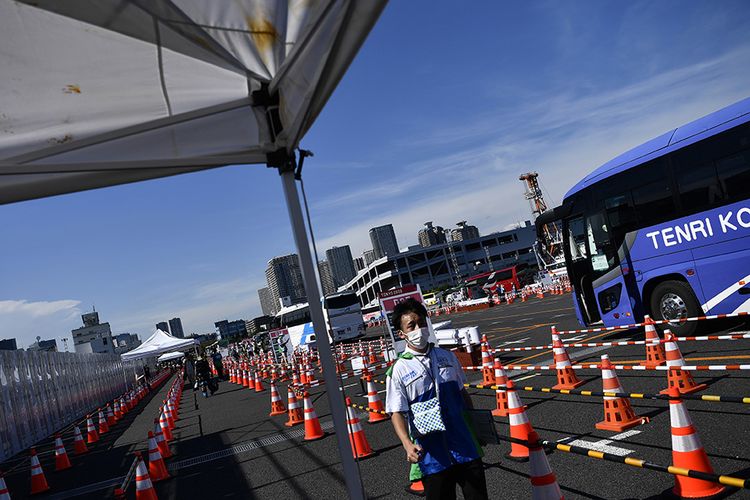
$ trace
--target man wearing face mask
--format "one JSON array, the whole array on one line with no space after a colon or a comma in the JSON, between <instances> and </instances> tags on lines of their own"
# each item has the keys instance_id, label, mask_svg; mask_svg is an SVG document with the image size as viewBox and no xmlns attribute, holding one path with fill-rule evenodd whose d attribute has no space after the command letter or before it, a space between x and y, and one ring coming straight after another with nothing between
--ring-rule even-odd
<instances>
[{"instance_id":1,"label":"man wearing face mask","mask_svg":"<svg viewBox=\"0 0 750 500\"><path fill-rule=\"evenodd\" d=\"M488 498L481 449L465 419L464 410L472 408L471 400L463 387L465 376L455 355L428 342L430 332L427 323L427 312L424 306L412 298L396 305L392 317L393 325L400 337L406 341L406 349L388 370L386 384L386 410L390 415L395 430L406 452L406 460L412 464L411 481L422 479L427 499L456 499L456 485L461 486L464 497L468 500Z\"/></svg>"}]
</instances>

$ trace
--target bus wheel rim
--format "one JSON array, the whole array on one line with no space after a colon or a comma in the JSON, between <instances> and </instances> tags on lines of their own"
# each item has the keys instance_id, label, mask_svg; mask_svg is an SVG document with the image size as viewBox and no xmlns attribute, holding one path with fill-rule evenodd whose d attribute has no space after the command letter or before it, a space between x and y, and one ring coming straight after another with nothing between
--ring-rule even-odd
<instances>
[{"instance_id":1,"label":"bus wheel rim","mask_svg":"<svg viewBox=\"0 0 750 500\"><path fill-rule=\"evenodd\" d=\"M667 293L662 297L661 304L661 309L662 317L667 320L675 320L687 318L688 314L687 307L683 299L678 295L671 293ZM673 327L679 323L670 323Z\"/></svg>"}]
</instances>

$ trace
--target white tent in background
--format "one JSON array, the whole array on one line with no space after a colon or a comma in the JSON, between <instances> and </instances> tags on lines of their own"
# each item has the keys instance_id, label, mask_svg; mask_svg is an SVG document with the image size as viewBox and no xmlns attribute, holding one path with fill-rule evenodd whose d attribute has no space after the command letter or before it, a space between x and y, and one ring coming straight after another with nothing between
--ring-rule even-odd
<instances>
[{"instance_id":1,"label":"white tent in background","mask_svg":"<svg viewBox=\"0 0 750 500\"><path fill-rule=\"evenodd\" d=\"M178 359L184 357L184 353L180 352L170 352L172 353L167 353L163 354L157 358L157 362L163 362L171 360Z\"/></svg>"},{"instance_id":2,"label":"white tent in background","mask_svg":"<svg viewBox=\"0 0 750 500\"><path fill-rule=\"evenodd\" d=\"M295 183L296 148L323 108L385 6L384 0L0 0L0 204L197 171L232 164L259 163L278 168L316 331L349 497L363 498L363 491L347 438L344 404L336 382L319 296L317 279Z\"/></svg>"},{"instance_id":3,"label":"white tent in background","mask_svg":"<svg viewBox=\"0 0 750 500\"><path fill-rule=\"evenodd\" d=\"M159 329L157 329L146 341L136 348L121 355L122 361L130 361L138 359L156 356L165 353L171 353L177 351L183 351L191 349L198 343L197 339L190 338L186 339L177 338Z\"/></svg>"}]
</instances>

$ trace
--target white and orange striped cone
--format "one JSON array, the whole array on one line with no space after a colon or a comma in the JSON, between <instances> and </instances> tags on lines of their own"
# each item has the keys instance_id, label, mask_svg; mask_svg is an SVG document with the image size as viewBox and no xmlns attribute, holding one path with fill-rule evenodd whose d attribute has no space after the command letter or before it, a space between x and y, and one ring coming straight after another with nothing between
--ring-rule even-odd
<instances>
[{"instance_id":1,"label":"white and orange striped cone","mask_svg":"<svg viewBox=\"0 0 750 500\"><path fill-rule=\"evenodd\" d=\"M275 382L272 380L270 385L271 389L271 411L269 416L273 416L280 415L286 413L286 409L284 406L277 389Z\"/></svg>"},{"instance_id":2,"label":"white and orange striped cone","mask_svg":"<svg viewBox=\"0 0 750 500\"><path fill-rule=\"evenodd\" d=\"M102 409L98 409L99 429L99 434L101 435L105 434L109 431L109 427L104 413Z\"/></svg>"},{"instance_id":3,"label":"white and orange striped cone","mask_svg":"<svg viewBox=\"0 0 750 500\"><path fill-rule=\"evenodd\" d=\"M541 288L537 291L536 296L537 298L542 299L544 298L544 293L542 289Z\"/></svg>"},{"instance_id":4,"label":"white and orange striped cone","mask_svg":"<svg viewBox=\"0 0 750 500\"><path fill-rule=\"evenodd\" d=\"M72 465L69 459L60 434L57 434L55 440L55 471L59 471L67 469L73 466Z\"/></svg>"},{"instance_id":5,"label":"white and orange striped cone","mask_svg":"<svg viewBox=\"0 0 750 500\"><path fill-rule=\"evenodd\" d=\"M119 421L122 417L120 406L119 399L114 400L114 412L115 422Z\"/></svg>"},{"instance_id":6,"label":"white and orange striped cone","mask_svg":"<svg viewBox=\"0 0 750 500\"><path fill-rule=\"evenodd\" d=\"M307 378L308 386L313 384L317 381L315 379L314 370L312 365L308 360L306 371L307 369Z\"/></svg>"},{"instance_id":7,"label":"white and orange striped cone","mask_svg":"<svg viewBox=\"0 0 750 500\"><path fill-rule=\"evenodd\" d=\"M646 359L640 365L651 368L662 365L666 362L664 347L661 342L653 320L647 315L644 316L644 324L646 355Z\"/></svg>"},{"instance_id":8,"label":"white and orange striped cone","mask_svg":"<svg viewBox=\"0 0 750 500\"><path fill-rule=\"evenodd\" d=\"M136 452L137 460L137 464L135 477L136 483L136 500L158 500L156 493L151 480L146 466L143 460L140 452Z\"/></svg>"},{"instance_id":9,"label":"white and orange striped cone","mask_svg":"<svg viewBox=\"0 0 750 500\"><path fill-rule=\"evenodd\" d=\"M89 415L87 419L87 443L90 444L97 442L99 440L99 436L93 422L91 415Z\"/></svg>"},{"instance_id":10,"label":"white and orange striped cone","mask_svg":"<svg viewBox=\"0 0 750 500\"><path fill-rule=\"evenodd\" d=\"M497 386L496 393L496 408L491 412L493 416L500 417L508 416L508 398L506 389L508 380L507 375L499 360L495 359L494 363L495 385Z\"/></svg>"},{"instance_id":11,"label":"white and orange striped cone","mask_svg":"<svg viewBox=\"0 0 750 500\"><path fill-rule=\"evenodd\" d=\"M11 500L11 497L8 489L5 482L3 473L4 472L0 471L0 500Z\"/></svg>"},{"instance_id":12,"label":"white and orange striped cone","mask_svg":"<svg viewBox=\"0 0 750 500\"><path fill-rule=\"evenodd\" d=\"M296 387L302 384L300 378L296 369L292 369L292 385Z\"/></svg>"},{"instance_id":13,"label":"white and orange striped cone","mask_svg":"<svg viewBox=\"0 0 750 500\"><path fill-rule=\"evenodd\" d=\"M166 459L172 457L173 455L166 440L165 439L158 418L154 418L154 434L156 443L163 458Z\"/></svg>"},{"instance_id":14,"label":"white and orange striped cone","mask_svg":"<svg viewBox=\"0 0 750 500\"><path fill-rule=\"evenodd\" d=\"M36 454L36 450L33 446L30 450L31 466L31 488L30 492L32 495L41 493L49 490L50 489L46 480L42 467Z\"/></svg>"},{"instance_id":15,"label":"white and orange striped cone","mask_svg":"<svg viewBox=\"0 0 750 500\"><path fill-rule=\"evenodd\" d=\"M293 388L290 386L288 389L288 421L283 425L290 427L300 424L304 423L304 418L303 409L294 392Z\"/></svg>"},{"instance_id":16,"label":"white and orange striped cone","mask_svg":"<svg viewBox=\"0 0 750 500\"><path fill-rule=\"evenodd\" d=\"M112 408L109 404L107 404L106 409L106 415L108 427L113 425L117 422L116 421Z\"/></svg>"},{"instance_id":17,"label":"white and orange striped cone","mask_svg":"<svg viewBox=\"0 0 750 500\"><path fill-rule=\"evenodd\" d=\"M676 387L670 387L669 391L670 401L669 400L672 444L672 460L675 467L704 472L713 474L714 472L693 423ZM675 485L672 491L678 498L702 498L716 495L722 492L725 488L718 484L698 479L683 476L675 475Z\"/></svg>"},{"instance_id":18,"label":"white and orange striped cone","mask_svg":"<svg viewBox=\"0 0 750 500\"><path fill-rule=\"evenodd\" d=\"M510 426L510 437L515 440L528 441L529 435L533 430L525 410L526 409L518 395L512 380L507 380L508 414ZM505 458L520 462L526 462L529 458L529 449L525 446L515 442L511 442L511 449L509 453L505 454Z\"/></svg>"},{"instance_id":19,"label":"white and orange striped cone","mask_svg":"<svg viewBox=\"0 0 750 500\"><path fill-rule=\"evenodd\" d=\"M323 438L325 435L323 431L308 392L306 390L303 394L304 414L304 419L305 429L304 440L308 441Z\"/></svg>"},{"instance_id":20,"label":"white and orange striped cone","mask_svg":"<svg viewBox=\"0 0 750 500\"><path fill-rule=\"evenodd\" d=\"M645 424L649 422L649 417L637 417L627 397L620 397L604 396L604 420L595 424L596 429L618 432L640 425ZM624 393L613 366L610 361L608 355L601 355L601 365L603 388L603 392Z\"/></svg>"},{"instance_id":21,"label":"white and orange striped cone","mask_svg":"<svg viewBox=\"0 0 750 500\"><path fill-rule=\"evenodd\" d=\"M664 334L665 338L666 364L670 368L667 372L668 376L668 388L659 392L662 394L668 394L669 388L675 387L682 394L688 394L702 390L706 388L707 384L697 384L690 373L684 370L671 368L674 367L681 367L685 365L684 360L677 344L676 338L669 330L665 330Z\"/></svg>"},{"instance_id":22,"label":"white and orange striped cone","mask_svg":"<svg viewBox=\"0 0 750 500\"><path fill-rule=\"evenodd\" d=\"M365 458L371 456L375 453L370 446L360 422L351 405L351 399L347 396L346 401L348 419L347 423L348 425L350 444L351 444L354 458Z\"/></svg>"},{"instance_id":23,"label":"white and orange striped cone","mask_svg":"<svg viewBox=\"0 0 750 500\"><path fill-rule=\"evenodd\" d=\"M169 411L172 416L174 422L178 421L179 419L179 415L177 409L177 407L174 402L174 396L168 398L167 405L168 405Z\"/></svg>"},{"instance_id":24,"label":"white and orange striped cone","mask_svg":"<svg viewBox=\"0 0 750 500\"><path fill-rule=\"evenodd\" d=\"M80 455L88 452L86 444L83 438L80 430L77 425L73 428L74 432L74 451L75 455Z\"/></svg>"},{"instance_id":25,"label":"white and orange striped cone","mask_svg":"<svg viewBox=\"0 0 750 500\"><path fill-rule=\"evenodd\" d=\"M564 499L555 475L550 466L538 434L532 430L528 435L529 447L530 480L532 487L532 500L560 500Z\"/></svg>"},{"instance_id":26,"label":"white and orange striped cone","mask_svg":"<svg viewBox=\"0 0 750 500\"><path fill-rule=\"evenodd\" d=\"M489 386L493 385L495 378L494 374L493 361L492 357L489 351L489 343L485 334L484 336L483 334L481 344L482 365L483 385Z\"/></svg>"},{"instance_id":27,"label":"white and orange striped cone","mask_svg":"<svg viewBox=\"0 0 750 500\"><path fill-rule=\"evenodd\" d=\"M149 431L148 434L149 456L149 464L148 462L149 475L153 482L157 482L170 478L163 457L162 457L155 439L153 432Z\"/></svg>"},{"instance_id":28,"label":"white and orange striped cone","mask_svg":"<svg viewBox=\"0 0 750 500\"><path fill-rule=\"evenodd\" d=\"M370 364L377 364L378 360L373 347L371 343L368 347L368 351L369 361Z\"/></svg>"},{"instance_id":29,"label":"white and orange striped cone","mask_svg":"<svg viewBox=\"0 0 750 500\"><path fill-rule=\"evenodd\" d=\"M261 379L258 372L256 370L254 380L254 388L255 392L263 392L264 390Z\"/></svg>"},{"instance_id":30,"label":"white and orange striped cone","mask_svg":"<svg viewBox=\"0 0 750 500\"><path fill-rule=\"evenodd\" d=\"M371 424L384 421L389 420L389 416L384 413L385 409L383 404L379 396L371 375L368 375L367 379L367 391L368 407L371 411L369 412L368 421Z\"/></svg>"},{"instance_id":31,"label":"white and orange striped cone","mask_svg":"<svg viewBox=\"0 0 750 500\"><path fill-rule=\"evenodd\" d=\"M557 377L558 383L552 389L575 389L586 382L579 380L572 367L571 362L566 350L561 341L555 326L552 326L553 354L556 367Z\"/></svg>"},{"instance_id":32,"label":"white and orange striped cone","mask_svg":"<svg viewBox=\"0 0 750 500\"><path fill-rule=\"evenodd\" d=\"M175 427L175 425L172 414L169 409L169 408L167 403L165 399L163 402L162 411L164 414L166 418L170 430L173 430Z\"/></svg>"},{"instance_id":33,"label":"white and orange striped cone","mask_svg":"<svg viewBox=\"0 0 750 500\"><path fill-rule=\"evenodd\" d=\"M159 422L163 434L166 441L170 443L173 439L173 436L169 427L168 421L162 409L160 413Z\"/></svg>"},{"instance_id":34,"label":"white and orange striped cone","mask_svg":"<svg viewBox=\"0 0 750 500\"><path fill-rule=\"evenodd\" d=\"M240 383L243 387L248 388L250 385L249 380L249 374L247 369L241 369L240 372ZM253 387L254 389L254 384Z\"/></svg>"}]
</instances>

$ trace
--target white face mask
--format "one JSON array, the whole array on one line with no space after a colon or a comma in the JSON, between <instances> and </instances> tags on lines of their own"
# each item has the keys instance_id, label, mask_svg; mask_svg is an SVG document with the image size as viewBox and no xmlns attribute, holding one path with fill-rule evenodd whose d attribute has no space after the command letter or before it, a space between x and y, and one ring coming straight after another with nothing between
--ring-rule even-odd
<instances>
[{"instance_id":1,"label":"white face mask","mask_svg":"<svg viewBox=\"0 0 750 500\"><path fill-rule=\"evenodd\" d=\"M417 349L423 349L427 347L429 336L429 331L428 327L420 327L406 334L406 339L409 344L413 347Z\"/></svg>"}]
</instances>

